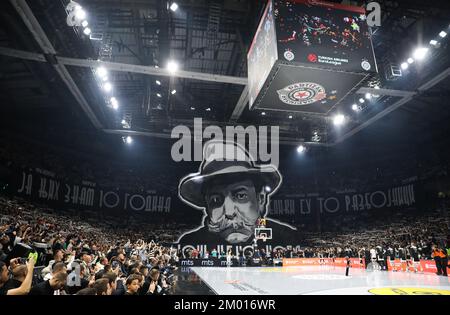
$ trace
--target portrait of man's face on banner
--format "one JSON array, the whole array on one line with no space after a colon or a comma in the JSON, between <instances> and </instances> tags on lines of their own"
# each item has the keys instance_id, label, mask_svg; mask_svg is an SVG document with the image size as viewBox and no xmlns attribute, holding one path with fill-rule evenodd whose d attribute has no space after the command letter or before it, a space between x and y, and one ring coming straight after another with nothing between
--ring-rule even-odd
<instances>
[{"instance_id":1,"label":"portrait of man's face on banner","mask_svg":"<svg viewBox=\"0 0 450 315\"><path fill-rule=\"evenodd\" d=\"M283 246L289 242L295 242L294 237L296 230L288 225L266 218L271 195L277 192L282 182L282 178L277 168L271 165L255 165L254 160L246 150L236 143L212 141L205 144L203 152L203 160L198 173L188 175L180 181L179 190L180 199L195 209L204 211L203 221L200 227L181 236L178 243L182 245L207 245L211 246L224 245L243 245L252 244L258 233L263 232L266 240L277 245Z\"/></svg>"}]
</instances>

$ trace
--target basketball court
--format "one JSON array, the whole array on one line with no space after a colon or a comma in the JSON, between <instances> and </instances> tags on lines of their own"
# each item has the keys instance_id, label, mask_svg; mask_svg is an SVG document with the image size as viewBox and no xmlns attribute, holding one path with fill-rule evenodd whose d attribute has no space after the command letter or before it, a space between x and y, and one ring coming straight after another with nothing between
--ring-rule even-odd
<instances>
[{"instance_id":1,"label":"basketball court","mask_svg":"<svg viewBox=\"0 0 450 315\"><path fill-rule=\"evenodd\" d=\"M219 295L450 295L450 278L434 275L399 272L371 272L360 269L351 269L348 277L345 276L345 268L341 267L318 266L301 267L221 268L215 268L195 267L191 268L212 291Z\"/></svg>"}]
</instances>

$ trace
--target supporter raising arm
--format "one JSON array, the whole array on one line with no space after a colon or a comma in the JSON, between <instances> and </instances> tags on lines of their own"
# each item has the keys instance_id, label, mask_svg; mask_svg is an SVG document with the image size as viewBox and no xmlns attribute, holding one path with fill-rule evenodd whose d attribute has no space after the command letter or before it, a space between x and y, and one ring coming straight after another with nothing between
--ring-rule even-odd
<instances>
[{"instance_id":1,"label":"supporter raising arm","mask_svg":"<svg viewBox=\"0 0 450 315\"><path fill-rule=\"evenodd\" d=\"M8 279L8 275L9 271L5 263L0 261L0 295L27 295L31 288L33 276L34 267L36 262L34 258L30 257L26 264L27 268L27 274L25 278L20 287L14 289L6 290L2 290L2 288Z\"/></svg>"}]
</instances>

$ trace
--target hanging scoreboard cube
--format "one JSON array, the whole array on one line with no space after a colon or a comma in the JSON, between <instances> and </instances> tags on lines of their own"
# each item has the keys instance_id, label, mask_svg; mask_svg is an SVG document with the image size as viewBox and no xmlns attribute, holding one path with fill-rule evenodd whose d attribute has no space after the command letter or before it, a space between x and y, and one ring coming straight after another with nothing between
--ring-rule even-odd
<instances>
[{"instance_id":1,"label":"hanging scoreboard cube","mask_svg":"<svg viewBox=\"0 0 450 315\"><path fill-rule=\"evenodd\" d=\"M293 0L289 1L269 0L248 55L249 99L251 109L263 109L268 110L312 113L326 115L363 80L377 71L370 30L366 20L365 8L313 0Z\"/></svg>"}]
</instances>

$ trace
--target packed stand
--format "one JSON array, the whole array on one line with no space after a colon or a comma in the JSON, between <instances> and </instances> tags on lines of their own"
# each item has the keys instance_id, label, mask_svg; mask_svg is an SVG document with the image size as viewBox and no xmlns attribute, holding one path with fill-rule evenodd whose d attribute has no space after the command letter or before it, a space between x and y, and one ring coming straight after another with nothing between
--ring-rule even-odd
<instances>
[{"instance_id":1,"label":"packed stand","mask_svg":"<svg viewBox=\"0 0 450 315\"><path fill-rule=\"evenodd\" d=\"M88 224L74 220L69 217L25 209L22 202L1 197L0 202L1 221L0 226L0 295L66 295L163 295L172 293L176 285L176 277L173 272L177 269L178 254L176 249L167 247L146 238L140 238L141 234L130 229L124 230L93 227Z\"/></svg>"}]
</instances>

